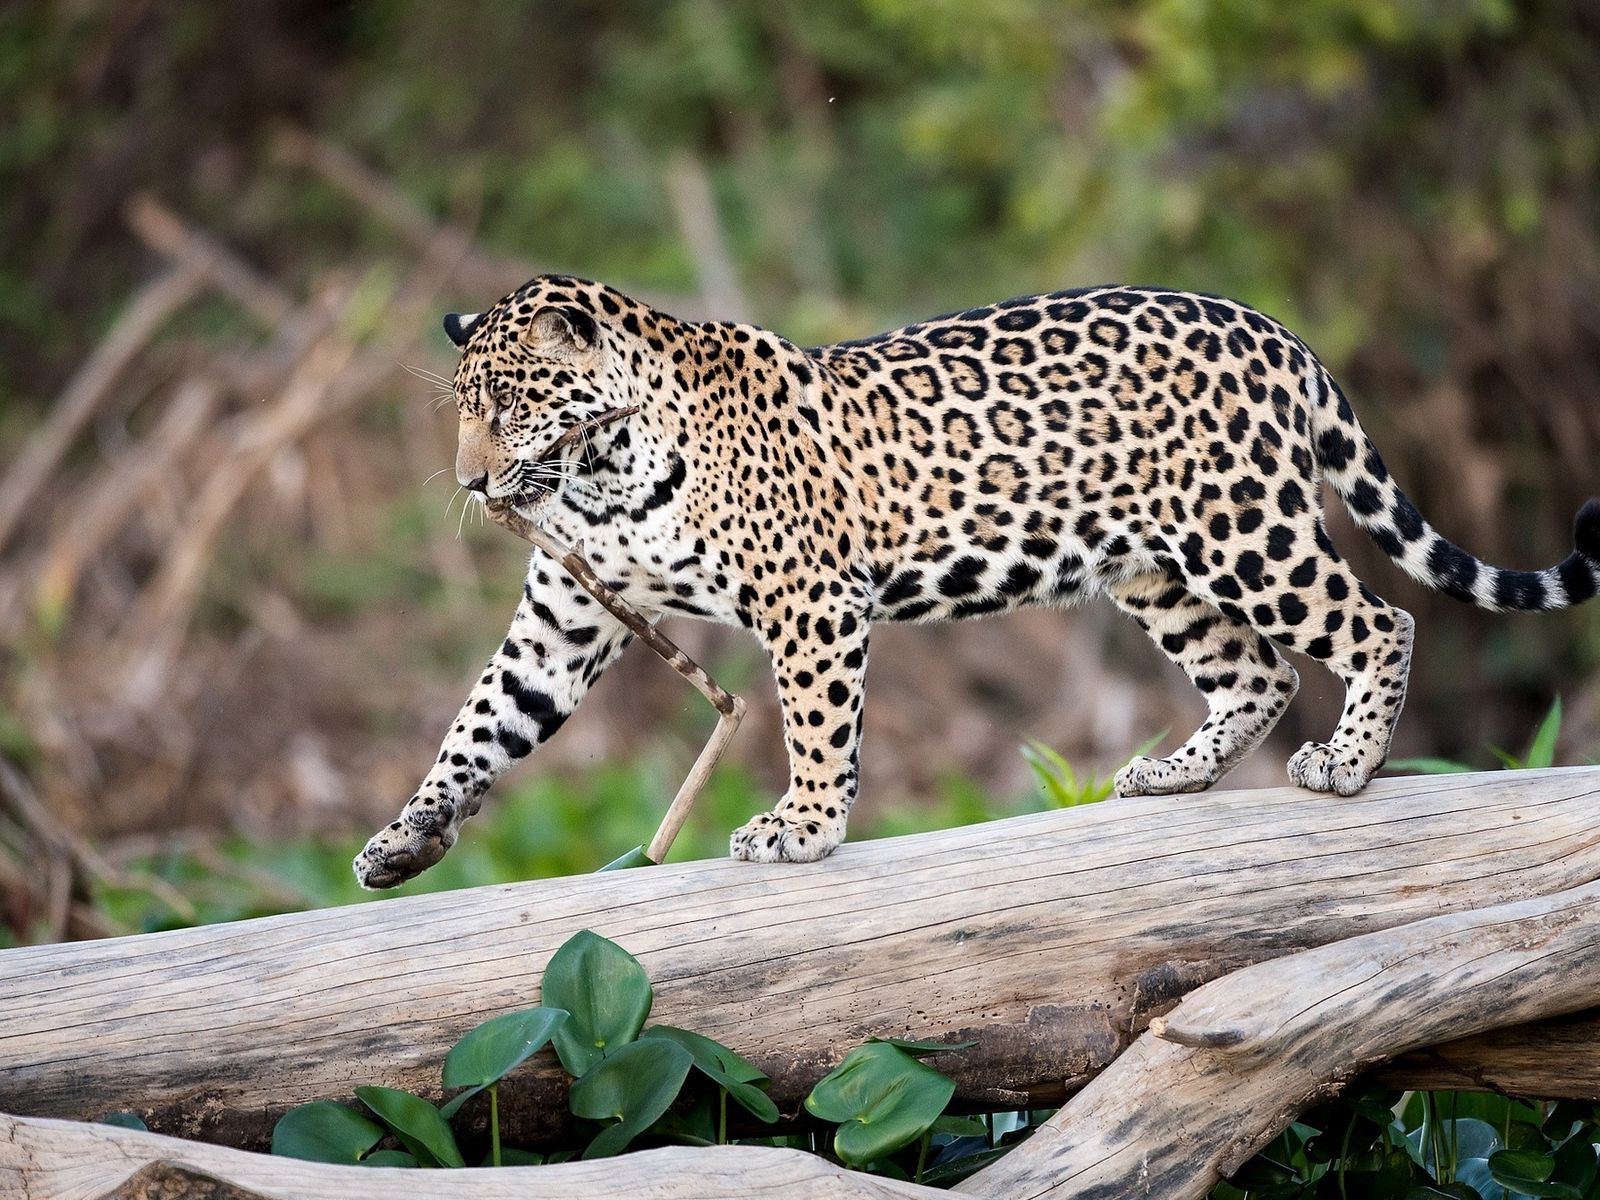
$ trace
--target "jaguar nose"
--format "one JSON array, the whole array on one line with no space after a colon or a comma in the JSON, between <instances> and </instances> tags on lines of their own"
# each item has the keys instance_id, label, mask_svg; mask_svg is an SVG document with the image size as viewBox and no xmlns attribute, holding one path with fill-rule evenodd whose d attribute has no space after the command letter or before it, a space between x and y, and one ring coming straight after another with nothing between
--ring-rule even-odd
<instances>
[{"instance_id":1,"label":"jaguar nose","mask_svg":"<svg viewBox=\"0 0 1600 1200\"><path fill-rule=\"evenodd\" d=\"M489 479L487 473L481 473L474 478L469 480L459 477L457 478L467 490L486 495Z\"/></svg>"}]
</instances>

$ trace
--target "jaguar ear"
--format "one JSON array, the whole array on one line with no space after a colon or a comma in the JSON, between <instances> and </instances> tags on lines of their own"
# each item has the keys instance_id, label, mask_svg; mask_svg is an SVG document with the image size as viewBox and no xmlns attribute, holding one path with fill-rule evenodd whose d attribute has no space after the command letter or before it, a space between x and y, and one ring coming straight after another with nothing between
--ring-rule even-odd
<instances>
[{"instance_id":1,"label":"jaguar ear","mask_svg":"<svg viewBox=\"0 0 1600 1200\"><path fill-rule=\"evenodd\" d=\"M446 313L442 322L444 330L453 343L459 347L464 347L482 318L482 313L461 314L457 313Z\"/></svg>"},{"instance_id":2,"label":"jaguar ear","mask_svg":"<svg viewBox=\"0 0 1600 1200\"><path fill-rule=\"evenodd\" d=\"M579 308L567 306L548 306L538 310L533 317L533 327L541 341L568 344L579 350L587 349L596 343L597 337L597 326L592 316Z\"/></svg>"}]
</instances>

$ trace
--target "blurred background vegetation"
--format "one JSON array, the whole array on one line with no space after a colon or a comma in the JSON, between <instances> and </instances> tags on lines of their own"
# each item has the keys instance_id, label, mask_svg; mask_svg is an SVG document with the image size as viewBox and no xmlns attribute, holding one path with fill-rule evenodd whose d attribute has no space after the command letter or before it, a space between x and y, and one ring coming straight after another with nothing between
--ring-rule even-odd
<instances>
[{"instance_id":1,"label":"blurred background vegetation","mask_svg":"<svg viewBox=\"0 0 1600 1200\"><path fill-rule=\"evenodd\" d=\"M450 374L438 313L483 306L540 268L598 277L684 315L752 318L805 343L849 337L1004 296L1120 279L1230 293L1286 321L1329 362L1413 498L1450 537L1505 565L1547 565L1567 550L1569 516L1600 479L1600 5L1549 0L991 0L718 0L431 4L408 0L32 0L0 12L0 649L0 939L84 935L352 898L347 857L409 794L513 604L525 549L504 532L463 523L450 476L454 419L416 372ZM1133 629L1099 606L939 629L889 630L876 638L858 836L1041 803L1017 747L1031 737L1102 773L1158 729L1175 744L1204 712L1197 696ZM589 868L646 838L710 717L649 655L635 650L606 677L555 743L509 779L426 887ZM1336 515L1335 537L1378 591L1419 615L1417 667L1396 753L1486 759L1481 744L1519 745L1557 692L1566 697L1565 758L1600 745L1600 605L1561 616L1495 617L1422 592ZM754 710L682 853L717 853L728 830L782 787L782 746L763 662L739 637L681 622L672 631ZM1304 663L1302 700L1235 782L1280 783L1287 752L1333 724L1341 696L1327 673Z\"/></svg>"}]
</instances>

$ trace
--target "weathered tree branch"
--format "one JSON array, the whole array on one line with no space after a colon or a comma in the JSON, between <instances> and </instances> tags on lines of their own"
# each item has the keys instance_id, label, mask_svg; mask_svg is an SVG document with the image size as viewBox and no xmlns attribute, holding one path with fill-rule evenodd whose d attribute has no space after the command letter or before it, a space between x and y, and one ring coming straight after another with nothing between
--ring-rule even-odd
<instances>
[{"instance_id":1,"label":"weathered tree branch","mask_svg":"<svg viewBox=\"0 0 1600 1200\"><path fill-rule=\"evenodd\" d=\"M1552 894L1600 879L1600 768L1379 781L1354 799L1334 800L1291 789L1125 800L903 839L847 845L824 863L801 866L704 862L419 897L106 942L0 951L0 1109L42 1116L82 1116L131 1107L158 1129L246 1146L262 1145L278 1113L303 1100L346 1097L356 1083L380 1082L439 1096L439 1067L449 1044L486 1017L538 1002L538 969L572 932L591 927L638 954L656 983L655 1021L692 1027L731 1045L775 1078L774 1098L791 1113L816 1079L863 1037L877 1033L975 1039L975 1049L935 1060L972 1105L1052 1105L1085 1084L1186 991L1251 963L1436 916ZM560 1135L565 1117L563 1076L541 1056L506 1081L501 1115L518 1140Z\"/></svg>"},{"instance_id":2,"label":"weathered tree branch","mask_svg":"<svg viewBox=\"0 0 1600 1200\"><path fill-rule=\"evenodd\" d=\"M980 1195L1037 1198L1149 1196L1161 1200L1198 1200L1270 1140L1314 1097L1336 1093L1343 1083L1374 1062L1457 1033L1474 1032L1580 1009L1600 997L1600 883L1548 896L1425 920L1252 966L1205 985L1185 998L1023 1145L955 1189Z\"/></svg>"},{"instance_id":3,"label":"weathered tree branch","mask_svg":"<svg viewBox=\"0 0 1600 1200\"><path fill-rule=\"evenodd\" d=\"M110 1127L0 1115L0 1200L310 1200L352 1200L357 1197L405 1196L410 1200L616 1200L621 1197L655 1200L770 1200L936 1200L950 1193L853 1172L803 1151L741 1146L704 1149L663 1148L615 1159L542 1167L426 1171L327 1165L267 1156Z\"/></svg>"}]
</instances>

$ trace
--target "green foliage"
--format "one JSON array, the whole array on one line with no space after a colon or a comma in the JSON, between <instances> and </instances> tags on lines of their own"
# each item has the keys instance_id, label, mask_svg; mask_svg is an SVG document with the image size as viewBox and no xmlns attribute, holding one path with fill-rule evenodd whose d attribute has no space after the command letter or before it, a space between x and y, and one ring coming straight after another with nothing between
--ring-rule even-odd
<instances>
[{"instance_id":1,"label":"green foliage","mask_svg":"<svg viewBox=\"0 0 1600 1200\"><path fill-rule=\"evenodd\" d=\"M419 1097L401 1090L379 1086L364 1086L355 1088L355 1094L398 1138L420 1165L440 1167L461 1167L465 1165L450 1126L435 1107Z\"/></svg>"},{"instance_id":2,"label":"green foliage","mask_svg":"<svg viewBox=\"0 0 1600 1200\"><path fill-rule=\"evenodd\" d=\"M1596 1154L1600 1140L1600 1111L1589 1103L1534 1104L1493 1094L1402 1093L1364 1084L1335 1101L1311 1109L1212 1193L1214 1200L1238 1200L1247 1194L1260 1200L1425 1200L1434 1196L1462 1200L1519 1200L1523 1197L1558 1197L1562 1200L1597 1200Z\"/></svg>"},{"instance_id":3,"label":"green foliage","mask_svg":"<svg viewBox=\"0 0 1600 1200\"><path fill-rule=\"evenodd\" d=\"M954 1092L954 1082L889 1042L873 1042L851 1051L839 1066L817 1084L805 1100L806 1109L822 1120L839 1123L833 1142L834 1153L846 1164L858 1167L883 1159L904 1146L920 1139L940 1116Z\"/></svg>"},{"instance_id":4,"label":"green foliage","mask_svg":"<svg viewBox=\"0 0 1600 1200\"><path fill-rule=\"evenodd\" d=\"M642 965L613 942L585 930L567 941L549 961L542 980L542 997L549 1005L566 1009L570 1017L555 1028L552 1040L564 1068L572 1075L582 1077L600 1061L637 1037L652 1007L653 991Z\"/></svg>"},{"instance_id":5,"label":"green foliage","mask_svg":"<svg viewBox=\"0 0 1600 1200\"><path fill-rule=\"evenodd\" d=\"M661 1117L677 1096L695 1061L684 1046L664 1038L651 1038L614 1047L604 1059L598 1059L573 1083L569 1103L574 1115L598 1121L616 1120L595 1137L583 1154L584 1159L616 1155Z\"/></svg>"},{"instance_id":6,"label":"green foliage","mask_svg":"<svg viewBox=\"0 0 1600 1200\"><path fill-rule=\"evenodd\" d=\"M330 1101L317 1101L294 1109L284 1115L274 1127L271 1144L272 1154L318 1162L354 1164L364 1160L385 1135L386 1128L346 1105Z\"/></svg>"},{"instance_id":7,"label":"green foliage","mask_svg":"<svg viewBox=\"0 0 1600 1200\"><path fill-rule=\"evenodd\" d=\"M1090 773L1081 776L1071 763L1061 754L1039 742L1030 739L1020 751L1032 769L1040 787L1052 807L1065 808L1100 802L1113 794L1115 787L1114 776L1102 778ZM1137 747L1131 757L1143 756L1160 743L1167 733L1163 730Z\"/></svg>"},{"instance_id":8,"label":"green foliage","mask_svg":"<svg viewBox=\"0 0 1600 1200\"><path fill-rule=\"evenodd\" d=\"M732 1049L704 1035L671 1026L642 1027L653 1001L653 990L640 964L620 946L590 931L580 931L561 946L544 969L543 992L560 997L566 1008L535 1008L494 1017L465 1034L447 1054L442 1073L443 1087L467 1089L440 1108L411 1093L380 1086L357 1087L355 1093L377 1121L344 1104L324 1100L297 1107L280 1118L273 1133L273 1153L329 1163L460 1168L465 1161L449 1123L468 1100L486 1090L490 1103L490 1149L484 1165L531 1165L570 1158L575 1150L545 1156L501 1145L497 1089L506 1076L551 1042L573 1081L568 1099L573 1115L599 1126L581 1152L585 1159L619 1154L641 1136L701 1144L729 1142L727 1103L730 1097L756 1122L771 1126L781 1115L765 1091L767 1077ZM892 1039L871 1042L852 1052L807 1098L807 1107L818 1117L845 1122L834 1143L841 1161L901 1176L905 1172L888 1157L914 1145L918 1178L937 1137L940 1154L987 1132L982 1125L942 1116L955 1084L913 1056L963 1049L970 1045ZM715 1089L715 1104L688 1085L691 1074ZM404 1150L379 1145L390 1135ZM980 1150L992 1149L985 1135Z\"/></svg>"},{"instance_id":9,"label":"green foliage","mask_svg":"<svg viewBox=\"0 0 1600 1200\"><path fill-rule=\"evenodd\" d=\"M768 1083L767 1077L734 1051L702 1035L669 1026L653 1026L643 1031L642 1037L666 1039L675 1042L690 1053L694 1067L719 1087L724 1103L720 1140L726 1140L725 1099L731 1097L759 1121L766 1124L776 1123L779 1116L776 1106L761 1088L753 1085Z\"/></svg>"},{"instance_id":10,"label":"green foliage","mask_svg":"<svg viewBox=\"0 0 1600 1200\"><path fill-rule=\"evenodd\" d=\"M117 1127L141 1131L148 1131L148 1126L137 1114L125 1111L117 1111L101 1117L97 1123Z\"/></svg>"}]
</instances>

